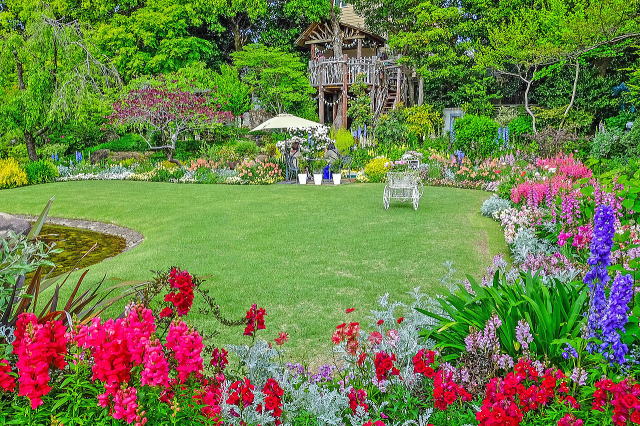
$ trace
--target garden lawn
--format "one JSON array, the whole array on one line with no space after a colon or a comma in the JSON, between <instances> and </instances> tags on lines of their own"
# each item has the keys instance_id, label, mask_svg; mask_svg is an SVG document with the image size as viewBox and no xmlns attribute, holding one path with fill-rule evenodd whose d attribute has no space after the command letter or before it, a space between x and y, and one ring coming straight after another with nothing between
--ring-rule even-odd
<instances>
[{"instance_id":1,"label":"garden lawn","mask_svg":"<svg viewBox=\"0 0 640 426\"><path fill-rule=\"evenodd\" d=\"M314 365L330 356L330 337L335 325L347 320L366 321L369 310L384 293L407 300L406 293L417 286L432 293L447 270L442 263L452 261L460 279L467 273L479 276L496 253L507 253L498 223L480 215L479 207L489 194L480 191L427 187L420 209L416 212L408 204L394 206L386 212L382 207L382 184L364 184L319 187L291 185L255 186L193 185L119 181L85 181L49 184L0 191L0 212L38 214L51 196L56 197L50 216L88 219L113 223L132 228L145 235L144 243L135 248L90 268L89 285L104 276L121 280L144 279L151 277L150 271L164 269L174 265L208 278L205 285L220 304L224 315L238 318L254 302L267 309L267 330L261 332L262 337L273 340L281 330L289 333L290 339L286 346L293 357ZM189 320L205 332L221 332L212 341L217 345L246 342L241 329L222 329L215 321L196 312L201 300L197 300ZM344 310L353 307L358 309L347 316Z\"/></svg>"}]
</instances>

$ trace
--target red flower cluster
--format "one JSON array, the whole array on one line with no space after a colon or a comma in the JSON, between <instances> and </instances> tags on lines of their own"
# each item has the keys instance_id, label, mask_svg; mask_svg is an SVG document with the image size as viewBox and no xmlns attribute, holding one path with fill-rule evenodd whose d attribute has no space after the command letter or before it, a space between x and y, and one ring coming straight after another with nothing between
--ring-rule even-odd
<instances>
[{"instance_id":1,"label":"red flower cluster","mask_svg":"<svg viewBox=\"0 0 640 426\"><path fill-rule=\"evenodd\" d=\"M430 350L422 349L413 357L412 361L414 366L414 372L416 373L423 374L425 377L432 378L435 376L435 370L431 366L435 361L435 352Z\"/></svg>"},{"instance_id":2,"label":"red flower cluster","mask_svg":"<svg viewBox=\"0 0 640 426\"><path fill-rule=\"evenodd\" d=\"M231 384L229 389L231 393L230 394L227 400L228 404L245 407L249 406L253 403L255 396L253 392L256 387L251 383L249 379L245 377L243 380L239 380Z\"/></svg>"},{"instance_id":3,"label":"red flower cluster","mask_svg":"<svg viewBox=\"0 0 640 426\"><path fill-rule=\"evenodd\" d=\"M220 419L222 412L221 402L223 393L221 384L224 382L224 375L220 374L215 377L217 378L211 381L204 379L202 385L204 386L199 390L197 390L193 398L198 405L202 406L201 411L204 416L215 421L212 423L217 426L221 426L224 424Z\"/></svg>"},{"instance_id":4,"label":"red flower cluster","mask_svg":"<svg viewBox=\"0 0 640 426\"><path fill-rule=\"evenodd\" d=\"M349 405L351 409L353 414L356 414L358 408L361 407L364 409L364 412L369 412L369 407L366 402L367 398L367 392L363 389L359 389L351 388L351 389L348 395L349 401Z\"/></svg>"},{"instance_id":5,"label":"red flower cluster","mask_svg":"<svg viewBox=\"0 0 640 426\"><path fill-rule=\"evenodd\" d=\"M222 348L214 348L212 352L212 356L211 358L210 365L214 367L215 370L220 372L224 370L228 364L228 351Z\"/></svg>"},{"instance_id":6,"label":"red flower cluster","mask_svg":"<svg viewBox=\"0 0 640 426\"><path fill-rule=\"evenodd\" d=\"M253 304L247 312L245 317L247 324L244 331L244 335L251 336L255 336L256 331L265 329L265 323L264 319L266 312L264 308L258 308L256 304Z\"/></svg>"},{"instance_id":7,"label":"red flower cluster","mask_svg":"<svg viewBox=\"0 0 640 426\"><path fill-rule=\"evenodd\" d=\"M357 353L359 345L358 340L360 329L360 324L357 322L352 322L348 324L344 323L337 326L335 331L332 337L332 342L336 345L346 341L346 347L348 352L354 355Z\"/></svg>"},{"instance_id":8,"label":"red flower cluster","mask_svg":"<svg viewBox=\"0 0 640 426\"><path fill-rule=\"evenodd\" d=\"M400 371L393 365L396 360L396 354L388 354L383 351L380 352L376 353L374 360L375 371L377 380L380 381L386 380L392 375L399 375Z\"/></svg>"},{"instance_id":9,"label":"red flower cluster","mask_svg":"<svg viewBox=\"0 0 640 426\"><path fill-rule=\"evenodd\" d=\"M50 368L55 367L62 370L66 365L65 356L67 352L66 329L60 321L48 321L43 324L39 324L36 315L28 313L18 315L15 332L16 340L13 345L13 351L18 356L16 366L19 372L19 395L28 397L31 402L31 406L34 410L43 403L41 398L52 390L49 385L50 375Z\"/></svg>"},{"instance_id":10,"label":"red flower cluster","mask_svg":"<svg viewBox=\"0 0 640 426\"><path fill-rule=\"evenodd\" d=\"M285 332L280 332L278 337L274 339L275 343L279 346L283 345L287 340L288 342L289 335Z\"/></svg>"},{"instance_id":11,"label":"red flower cluster","mask_svg":"<svg viewBox=\"0 0 640 426\"><path fill-rule=\"evenodd\" d=\"M560 426L583 426L585 422L581 419L576 418L574 415L570 414L566 414L565 416L558 421L557 425Z\"/></svg>"},{"instance_id":12,"label":"red flower cluster","mask_svg":"<svg viewBox=\"0 0 640 426\"><path fill-rule=\"evenodd\" d=\"M611 379L602 379L595 384L596 390L594 393L594 399L592 407L593 410L604 411L606 406L610 404L613 406L613 412L612 419L614 424L618 426L622 425L626 425L628 421L635 424L640 424L640 384L631 385L626 379L616 384Z\"/></svg>"},{"instance_id":13,"label":"red flower cluster","mask_svg":"<svg viewBox=\"0 0 640 426\"><path fill-rule=\"evenodd\" d=\"M374 421L370 421L362 424L364 425L362 426L385 426L385 423L381 421L377 421L373 422Z\"/></svg>"},{"instance_id":14,"label":"red flower cluster","mask_svg":"<svg viewBox=\"0 0 640 426\"><path fill-rule=\"evenodd\" d=\"M452 373L448 373L443 370L439 370L435 375L433 393L435 407L441 410L445 410L459 398L465 401L471 401L473 398L471 394L466 391L463 387L455 383L452 379Z\"/></svg>"},{"instance_id":15,"label":"red flower cluster","mask_svg":"<svg viewBox=\"0 0 640 426\"><path fill-rule=\"evenodd\" d=\"M189 313L192 306L194 298L194 286L193 277L186 271L182 271L176 268L172 268L169 273L169 278L168 280L171 288L176 289L177 291L166 294L163 300L170 303L174 306L172 307L166 307L161 311L160 316L165 317L172 316L174 313L174 308L178 316L183 316Z\"/></svg>"},{"instance_id":16,"label":"red flower cluster","mask_svg":"<svg viewBox=\"0 0 640 426\"><path fill-rule=\"evenodd\" d=\"M513 372L508 373L504 378L494 378L487 384L485 398L480 412L476 413L476 419L483 425L502 425L519 424L526 413L547 405L557 399L561 402L579 408L578 403L572 396L568 395L569 391L566 381L566 376L559 370L549 369L541 376L529 360L520 360L516 365Z\"/></svg>"},{"instance_id":17,"label":"red flower cluster","mask_svg":"<svg viewBox=\"0 0 640 426\"><path fill-rule=\"evenodd\" d=\"M15 378L10 375L11 370L11 366L8 361L4 359L0 359L0 389L9 392L13 392L15 389Z\"/></svg>"},{"instance_id":18,"label":"red flower cluster","mask_svg":"<svg viewBox=\"0 0 640 426\"><path fill-rule=\"evenodd\" d=\"M284 390L279 385L275 379L269 378L262 389L263 394L265 395L264 404L264 409L271 411L274 418L276 419L275 424L278 425L282 423L279 419L282 415L282 401L281 399L284 394ZM258 405L257 409L260 413L262 410L262 406Z\"/></svg>"},{"instance_id":19,"label":"red flower cluster","mask_svg":"<svg viewBox=\"0 0 640 426\"><path fill-rule=\"evenodd\" d=\"M197 375L201 373L203 369L203 361L201 354L204 347L202 338L197 331L188 327L183 321L171 323L166 339L166 347L172 350L177 363L176 370L178 374L178 378L181 383L186 382L192 373Z\"/></svg>"},{"instance_id":20,"label":"red flower cluster","mask_svg":"<svg viewBox=\"0 0 640 426\"><path fill-rule=\"evenodd\" d=\"M135 426L141 426L147 423L148 419L144 417L146 413L145 411L141 411L137 402L137 389L134 387L130 387L123 389L118 389L115 394L113 400L112 416L116 419L120 419L130 424L135 422Z\"/></svg>"}]
</instances>

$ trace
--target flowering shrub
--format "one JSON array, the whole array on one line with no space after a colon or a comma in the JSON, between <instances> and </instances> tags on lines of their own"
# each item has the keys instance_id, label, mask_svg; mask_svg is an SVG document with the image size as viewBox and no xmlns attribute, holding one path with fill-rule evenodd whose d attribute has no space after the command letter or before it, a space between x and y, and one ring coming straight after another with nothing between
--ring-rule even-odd
<instances>
[{"instance_id":1,"label":"flowering shrub","mask_svg":"<svg viewBox=\"0 0 640 426\"><path fill-rule=\"evenodd\" d=\"M11 158L7 159L0 159L0 189L12 188L25 185L28 183L27 175L15 159Z\"/></svg>"},{"instance_id":2,"label":"flowering shrub","mask_svg":"<svg viewBox=\"0 0 640 426\"><path fill-rule=\"evenodd\" d=\"M384 157L373 158L365 167L364 172L366 176L370 182L383 182L386 178L386 174L390 169L390 163L388 159Z\"/></svg>"},{"instance_id":3,"label":"flowering shrub","mask_svg":"<svg viewBox=\"0 0 640 426\"><path fill-rule=\"evenodd\" d=\"M236 171L238 172L238 177L251 184L273 184L283 179L282 170L278 164L272 161L261 161L245 160L236 167Z\"/></svg>"}]
</instances>

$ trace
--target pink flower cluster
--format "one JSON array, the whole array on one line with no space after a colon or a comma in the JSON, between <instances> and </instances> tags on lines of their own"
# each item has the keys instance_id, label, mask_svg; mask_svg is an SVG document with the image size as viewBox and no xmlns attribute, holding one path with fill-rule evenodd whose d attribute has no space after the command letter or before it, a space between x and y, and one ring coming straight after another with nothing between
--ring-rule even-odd
<instances>
[{"instance_id":1,"label":"pink flower cluster","mask_svg":"<svg viewBox=\"0 0 640 426\"><path fill-rule=\"evenodd\" d=\"M15 332L16 340L13 346L13 351L17 358L16 366L19 373L18 385L19 384L18 394L30 399L33 410L43 404L42 397L51 391L49 384L51 368L63 369L66 365L64 357L67 352L67 339L65 335L66 330L62 322L53 320L39 324L36 315L29 313L22 313L17 319Z\"/></svg>"},{"instance_id":2,"label":"pink flower cluster","mask_svg":"<svg viewBox=\"0 0 640 426\"><path fill-rule=\"evenodd\" d=\"M166 339L166 347L172 351L177 364L176 369L178 373L178 380L182 383L186 382L191 375L200 373L203 368L203 361L201 354L204 347L202 338L197 331L188 327L183 321L171 323Z\"/></svg>"}]
</instances>

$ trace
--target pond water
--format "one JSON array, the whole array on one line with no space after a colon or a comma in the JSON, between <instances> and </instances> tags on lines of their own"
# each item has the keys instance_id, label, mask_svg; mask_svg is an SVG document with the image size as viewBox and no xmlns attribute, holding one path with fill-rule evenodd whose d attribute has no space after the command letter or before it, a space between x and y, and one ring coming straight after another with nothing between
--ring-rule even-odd
<instances>
[{"instance_id":1,"label":"pond water","mask_svg":"<svg viewBox=\"0 0 640 426\"><path fill-rule=\"evenodd\" d=\"M124 251L126 247L126 240L120 237L83 229L55 225L45 224L39 236L39 238L49 243L54 242L56 249L62 249L60 253L53 254L50 259L56 266L55 275L63 274L75 268L84 268L95 264L105 259L116 255ZM96 246L91 252L87 253L95 244Z\"/></svg>"}]
</instances>

